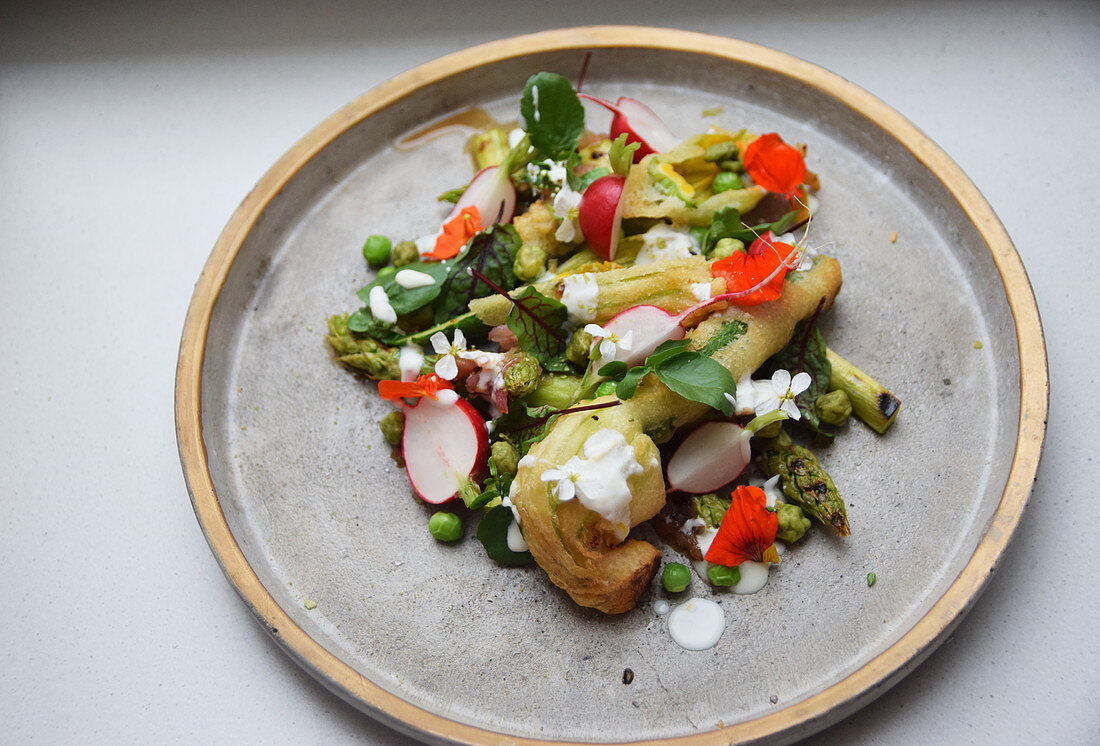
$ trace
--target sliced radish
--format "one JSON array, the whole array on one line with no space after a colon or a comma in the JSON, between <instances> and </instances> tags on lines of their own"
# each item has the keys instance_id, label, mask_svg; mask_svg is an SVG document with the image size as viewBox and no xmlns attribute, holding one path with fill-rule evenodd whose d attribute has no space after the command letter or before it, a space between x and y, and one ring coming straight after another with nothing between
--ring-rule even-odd
<instances>
[{"instance_id":1,"label":"sliced radish","mask_svg":"<svg viewBox=\"0 0 1100 746\"><path fill-rule=\"evenodd\" d=\"M593 251L603 259L610 261L615 257L622 218L624 189L626 180L624 176L612 174L597 179L584 190L578 209L578 222L586 242Z\"/></svg>"},{"instance_id":2,"label":"sliced radish","mask_svg":"<svg viewBox=\"0 0 1100 746\"><path fill-rule=\"evenodd\" d=\"M671 489L697 494L711 492L731 482L739 476L751 459L750 443L752 432L735 423L725 422L707 422L698 426L684 439L668 461L666 472Z\"/></svg>"},{"instance_id":3,"label":"sliced radish","mask_svg":"<svg viewBox=\"0 0 1100 746\"><path fill-rule=\"evenodd\" d=\"M488 456L488 438L484 420L471 405L452 391L439 391L438 401L423 396L415 406L403 408L405 419L402 449L408 475L415 491L428 503L439 504L454 498L466 479L477 481L484 475Z\"/></svg>"},{"instance_id":4,"label":"sliced radish","mask_svg":"<svg viewBox=\"0 0 1100 746\"><path fill-rule=\"evenodd\" d=\"M496 223L506 223L510 221L514 212L517 195L509 175L496 166L490 166L483 169L476 174L443 223L455 217L466 207L476 206L483 226L487 226Z\"/></svg>"},{"instance_id":5,"label":"sliced radish","mask_svg":"<svg viewBox=\"0 0 1100 746\"><path fill-rule=\"evenodd\" d=\"M620 97L614 105L605 100L582 93L577 95L605 107L614 113L610 128L610 137L614 139L626 132L628 144L637 142L640 146L633 156L634 163L638 163L644 156L657 152L666 152L676 146L679 140L655 112L637 100L627 97Z\"/></svg>"},{"instance_id":6,"label":"sliced radish","mask_svg":"<svg viewBox=\"0 0 1100 746\"><path fill-rule=\"evenodd\" d=\"M661 344L666 341L684 339L685 331L679 322L679 317L653 305L640 305L626 309L613 317L603 325L606 331L624 337L628 332L632 332L632 344L630 350L617 350L616 360L621 360L629 366L639 365Z\"/></svg>"}]
</instances>

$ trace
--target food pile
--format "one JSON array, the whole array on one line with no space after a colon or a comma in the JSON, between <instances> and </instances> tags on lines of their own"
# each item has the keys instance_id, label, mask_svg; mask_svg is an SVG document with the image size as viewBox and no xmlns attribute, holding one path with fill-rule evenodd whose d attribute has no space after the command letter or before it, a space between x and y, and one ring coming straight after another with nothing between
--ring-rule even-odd
<instances>
[{"instance_id":1,"label":"food pile","mask_svg":"<svg viewBox=\"0 0 1100 746\"><path fill-rule=\"evenodd\" d=\"M754 134L713 127L683 140L643 103L622 96L614 103L577 92L563 76L541 72L528 80L519 103L520 127L492 126L473 135L468 146L478 169L468 184L438 197L454 205L433 234L393 244L384 236L370 236L363 252L377 276L357 293L364 307L329 319L329 339L339 361L378 381L378 394L396 408L380 422L384 437L399 450L413 489L428 504L457 506L433 513L428 528L440 542L460 539L465 521L477 520L476 535L493 561L513 567L535 562L579 604L615 614L631 609L659 571L661 551L630 533L645 521L710 584L746 594L762 587L785 547L799 542L814 522L843 537L851 533L843 499L811 448L828 445L852 412L882 433L896 417L899 400L828 347L818 323L841 289L840 265L807 245L819 182L804 164L805 148L789 145L776 133ZM661 572L664 589L680 593L692 582L687 564L671 562ZM613 114L606 135L587 130L584 100Z\"/></svg>"}]
</instances>

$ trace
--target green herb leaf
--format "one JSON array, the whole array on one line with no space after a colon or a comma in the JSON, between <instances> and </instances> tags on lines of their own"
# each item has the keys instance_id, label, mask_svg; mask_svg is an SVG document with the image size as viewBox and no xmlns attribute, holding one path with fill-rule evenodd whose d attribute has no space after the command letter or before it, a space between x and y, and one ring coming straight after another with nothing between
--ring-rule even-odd
<instances>
[{"instance_id":1,"label":"green herb leaf","mask_svg":"<svg viewBox=\"0 0 1100 746\"><path fill-rule=\"evenodd\" d=\"M560 302L544 295L531 286L527 286L519 293L511 298L513 306L506 319L506 325L516 336L521 349L535 357L544 369L554 372L567 372L571 370L564 356L567 342L560 331L568 315L567 307Z\"/></svg>"},{"instance_id":2,"label":"green herb leaf","mask_svg":"<svg viewBox=\"0 0 1100 746\"><path fill-rule=\"evenodd\" d=\"M438 301L435 307L435 323L441 323L466 311L471 300L493 293L492 289L469 274L466 269L473 268L506 290L511 290L519 284L513 270L514 261L521 242L516 230L511 225L495 225L473 237L462 252L453 260L448 260L448 275L442 283Z\"/></svg>"},{"instance_id":3,"label":"green herb leaf","mask_svg":"<svg viewBox=\"0 0 1100 746\"><path fill-rule=\"evenodd\" d=\"M624 375L628 369L627 364L623 361L614 361L604 365L597 371L598 375L610 378L617 378Z\"/></svg>"},{"instance_id":4,"label":"green herb leaf","mask_svg":"<svg viewBox=\"0 0 1100 746\"><path fill-rule=\"evenodd\" d=\"M733 320L723 322L718 332L715 333L699 351L699 354L709 357L712 357L717 352L743 335L747 330L748 326L743 320Z\"/></svg>"},{"instance_id":5,"label":"green herb leaf","mask_svg":"<svg viewBox=\"0 0 1100 746\"><path fill-rule=\"evenodd\" d=\"M623 133L616 138L612 143L608 153L609 160L614 173L620 175L626 175L633 164L634 154L640 147L640 142L627 143L627 134Z\"/></svg>"},{"instance_id":6,"label":"green herb leaf","mask_svg":"<svg viewBox=\"0 0 1100 746\"><path fill-rule=\"evenodd\" d=\"M483 545L489 557L500 564L507 566L516 567L528 565L534 561L530 552L513 552L508 546L507 537L508 529L514 518L511 509L502 505L498 505L488 511L482 519L477 528L476 537Z\"/></svg>"},{"instance_id":7,"label":"green herb leaf","mask_svg":"<svg viewBox=\"0 0 1100 746\"><path fill-rule=\"evenodd\" d=\"M620 399L625 400L629 399L633 396L640 381L650 370L644 366L635 366L626 372L622 380L617 383L615 390L616 396Z\"/></svg>"},{"instance_id":8,"label":"green herb leaf","mask_svg":"<svg viewBox=\"0 0 1100 746\"><path fill-rule=\"evenodd\" d=\"M419 309L435 300L442 290L442 284L450 272L449 262L416 262L400 268L421 272L430 276L435 280L431 285L414 288L404 288L395 281L396 273L390 274L383 280L376 279L357 292L358 297L365 303L369 303L369 294L373 288L380 285L385 291L391 305L396 313L400 316Z\"/></svg>"},{"instance_id":9,"label":"green herb leaf","mask_svg":"<svg viewBox=\"0 0 1100 746\"><path fill-rule=\"evenodd\" d=\"M456 203L461 197L468 187L468 184L461 187L455 188L444 192L437 197L437 201L442 202Z\"/></svg>"},{"instance_id":10,"label":"green herb leaf","mask_svg":"<svg viewBox=\"0 0 1100 746\"><path fill-rule=\"evenodd\" d=\"M525 129L533 146L550 157L575 150L584 128L584 108L568 80L561 75L545 72L540 72L528 79L521 98L520 109Z\"/></svg>"},{"instance_id":11,"label":"green herb leaf","mask_svg":"<svg viewBox=\"0 0 1100 746\"><path fill-rule=\"evenodd\" d=\"M653 371L658 379L674 392L687 399L703 403L728 415L733 415L733 406L723 394L735 391L735 382L727 368L708 357L689 351L684 351L654 367Z\"/></svg>"}]
</instances>

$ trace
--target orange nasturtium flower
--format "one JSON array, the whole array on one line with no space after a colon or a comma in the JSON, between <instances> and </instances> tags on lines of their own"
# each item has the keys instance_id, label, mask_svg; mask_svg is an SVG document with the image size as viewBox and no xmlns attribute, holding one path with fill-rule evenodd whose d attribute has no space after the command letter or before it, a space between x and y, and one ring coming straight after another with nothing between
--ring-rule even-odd
<instances>
[{"instance_id":1,"label":"orange nasturtium flower","mask_svg":"<svg viewBox=\"0 0 1100 746\"><path fill-rule=\"evenodd\" d=\"M746 170L756 184L771 192L781 194L792 200L806 177L806 167L801 153L793 147L784 143L777 133L767 133L760 136L748 144L743 153L743 162Z\"/></svg>"},{"instance_id":2,"label":"orange nasturtium flower","mask_svg":"<svg viewBox=\"0 0 1100 746\"><path fill-rule=\"evenodd\" d=\"M383 380L379 382L378 389L380 397L392 401L397 401L408 398L418 398L426 396L436 401L438 392L445 389L454 389L452 384L434 374L420 376L414 381Z\"/></svg>"},{"instance_id":3,"label":"orange nasturtium flower","mask_svg":"<svg viewBox=\"0 0 1100 746\"><path fill-rule=\"evenodd\" d=\"M733 491L731 503L705 556L707 562L730 567L737 566L747 561L779 563L779 556L774 544L778 525L778 518L776 514L767 510L765 493L757 486L739 486Z\"/></svg>"},{"instance_id":4,"label":"orange nasturtium flower","mask_svg":"<svg viewBox=\"0 0 1100 746\"><path fill-rule=\"evenodd\" d=\"M736 251L730 256L714 261L711 266L712 276L723 278L726 283L727 293L743 295L729 298L729 302L739 306L753 306L765 302L777 300L781 295L784 278L792 263L797 267L798 252L789 244L775 241L769 230L755 240L746 251Z\"/></svg>"},{"instance_id":5,"label":"orange nasturtium flower","mask_svg":"<svg viewBox=\"0 0 1100 746\"><path fill-rule=\"evenodd\" d=\"M441 233L437 238L433 251L424 256L440 260L448 259L457 255L468 240L482 228L478 208L472 205L462 209L458 215L443 224Z\"/></svg>"}]
</instances>

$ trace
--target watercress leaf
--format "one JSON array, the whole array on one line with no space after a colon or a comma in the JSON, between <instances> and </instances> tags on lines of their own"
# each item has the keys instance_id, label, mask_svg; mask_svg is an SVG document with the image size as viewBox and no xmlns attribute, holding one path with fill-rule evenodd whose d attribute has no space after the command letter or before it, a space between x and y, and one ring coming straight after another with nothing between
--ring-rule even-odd
<instances>
[{"instance_id":1,"label":"watercress leaf","mask_svg":"<svg viewBox=\"0 0 1100 746\"><path fill-rule=\"evenodd\" d=\"M348 316L347 329L359 335L367 335L378 341L388 345L393 345L401 336L401 332L394 325L381 321L374 317L368 308L364 307Z\"/></svg>"},{"instance_id":2,"label":"watercress leaf","mask_svg":"<svg viewBox=\"0 0 1100 746\"><path fill-rule=\"evenodd\" d=\"M666 361L679 355L685 352L690 342L689 338L681 340L670 340L665 342L658 346L652 354L646 358L645 365L652 368L662 364Z\"/></svg>"},{"instance_id":3,"label":"watercress leaf","mask_svg":"<svg viewBox=\"0 0 1100 746\"><path fill-rule=\"evenodd\" d=\"M540 72L529 78L522 94L520 107L525 129L533 146L544 154L551 156L575 150L584 128L584 108L568 80L562 76L554 73Z\"/></svg>"},{"instance_id":4,"label":"watercress leaf","mask_svg":"<svg viewBox=\"0 0 1100 746\"><path fill-rule=\"evenodd\" d=\"M623 361L613 361L601 367L597 372L599 375L610 378L616 378L622 376L627 372L628 368L627 364Z\"/></svg>"},{"instance_id":5,"label":"watercress leaf","mask_svg":"<svg viewBox=\"0 0 1100 746\"><path fill-rule=\"evenodd\" d=\"M701 247L704 254L708 254L721 238L736 238L745 228L740 218L740 213L737 208L730 206L717 211L712 218L710 226L703 241Z\"/></svg>"},{"instance_id":6,"label":"watercress leaf","mask_svg":"<svg viewBox=\"0 0 1100 746\"><path fill-rule=\"evenodd\" d=\"M513 306L506 319L506 326L516 335L520 349L532 355L547 369L561 371L561 365L565 365L565 370L570 370L563 357L566 347L566 341L561 329L566 320L568 313L566 306L557 300L544 295L532 286L528 286L511 298Z\"/></svg>"},{"instance_id":7,"label":"watercress leaf","mask_svg":"<svg viewBox=\"0 0 1100 746\"><path fill-rule=\"evenodd\" d=\"M471 300L493 293L492 289L469 274L466 269L473 268L506 290L511 290L519 284L513 270L514 261L521 242L517 232L511 225L496 225L475 235L456 258L443 263L447 266L447 276L442 282L438 300L435 305L435 322L440 323L467 311Z\"/></svg>"},{"instance_id":8,"label":"watercress leaf","mask_svg":"<svg viewBox=\"0 0 1100 746\"><path fill-rule=\"evenodd\" d=\"M658 379L674 392L687 399L703 403L728 415L733 415L732 403L723 395L727 392L734 392L736 384L728 369L710 358L691 351L685 351L674 357L668 359L653 368Z\"/></svg>"},{"instance_id":9,"label":"watercress leaf","mask_svg":"<svg viewBox=\"0 0 1100 746\"><path fill-rule=\"evenodd\" d=\"M644 366L635 366L626 372L622 380L617 383L615 390L616 396L622 400L627 400L633 396L640 381L650 370Z\"/></svg>"},{"instance_id":10,"label":"watercress leaf","mask_svg":"<svg viewBox=\"0 0 1100 746\"><path fill-rule=\"evenodd\" d=\"M528 565L534 561L530 552L514 552L508 547L507 534L514 517L510 508L502 505L498 505L487 512L481 520L476 531L476 537L483 545L489 557L500 564L507 566L516 567Z\"/></svg>"}]
</instances>

